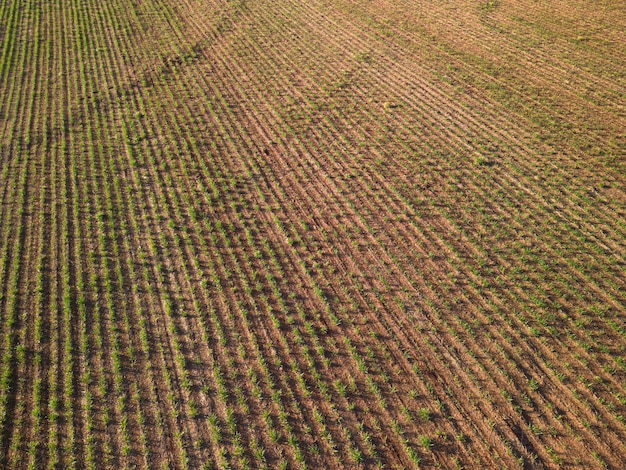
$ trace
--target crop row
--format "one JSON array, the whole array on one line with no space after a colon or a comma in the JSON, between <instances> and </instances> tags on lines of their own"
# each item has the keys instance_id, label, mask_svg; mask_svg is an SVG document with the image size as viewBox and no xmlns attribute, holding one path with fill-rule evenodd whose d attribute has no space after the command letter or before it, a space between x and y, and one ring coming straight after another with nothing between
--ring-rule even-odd
<instances>
[{"instance_id":1,"label":"crop row","mask_svg":"<svg viewBox=\"0 0 626 470\"><path fill-rule=\"evenodd\" d=\"M187 0L177 2L91 1L65 4L2 2L0 16L7 24L2 57L3 103L1 109L0 227L0 464L10 467L44 467L293 468L460 466L519 466L556 463L619 466L625 440L624 287L623 177L609 163L606 175L593 172L582 145L598 141L601 132L588 127L567 145L570 130L554 125L542 138L536 126L557 117L575 126L583 116L566 113L592 103L602 130L613 134L621 83L592 70L580 71L569 84L562 79L571 69L564 58L550 62L545 52L519 54L519 64L529 71L522 84L514 70L490 66L436 29L458 29L463 42L486 50L491 30L480 25L504 14L494 8L452 18L441 5L430 12L408 3ZM509 61L522 47L513 34L501 41L499 60ZM546 102L527 91L551 86L563 82L561 94ZM605 84L611 90L576 100L581 87ZM392 21L402 8L430 26Z\"/></svg>"}]
</instances>

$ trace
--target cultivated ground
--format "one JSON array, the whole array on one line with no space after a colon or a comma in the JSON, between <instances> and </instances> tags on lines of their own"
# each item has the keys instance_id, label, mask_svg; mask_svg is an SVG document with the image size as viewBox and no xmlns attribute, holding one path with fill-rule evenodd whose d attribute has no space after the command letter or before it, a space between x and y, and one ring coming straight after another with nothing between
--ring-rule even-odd
<instances>
[{"instance_id":1,"label":"cultivated ground","mask_svg":"<svg viewBox=\"0 0 626 470\"><path fill-rule=\"evenodd\" d=\"M63 0L1 0L0 13L0 468L254 468L626 468L626 10L622 0Z\"/></svg>"}]
</instances>

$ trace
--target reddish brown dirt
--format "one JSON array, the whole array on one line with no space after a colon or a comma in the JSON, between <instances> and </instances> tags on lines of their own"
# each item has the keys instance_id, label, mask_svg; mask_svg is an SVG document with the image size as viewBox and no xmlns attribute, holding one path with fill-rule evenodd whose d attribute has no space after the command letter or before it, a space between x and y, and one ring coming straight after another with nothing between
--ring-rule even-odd
<instances>
[{"instance_id":1,"label":"reddish brown dirt","mask_svg":"<svg viewBox=\"0 0 626 470\"><path fill-rule=\"evenodd\" d=\"M0 466L10 468L76 467L166 468L624 468L626 452L626 275L625 80L626 18L618 2L447 1L441 2L338 0L151 1L107 0L69 3L4 2L0 7L3 41L0 122Z\"/></svg>"}]
</instances>

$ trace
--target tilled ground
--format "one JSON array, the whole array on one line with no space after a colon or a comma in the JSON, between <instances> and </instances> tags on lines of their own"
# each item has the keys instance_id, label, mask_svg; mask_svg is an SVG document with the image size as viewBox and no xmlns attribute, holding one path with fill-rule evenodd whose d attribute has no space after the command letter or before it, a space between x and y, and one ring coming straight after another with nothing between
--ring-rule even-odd
<instances>
[{"instance_id":1,"label":"tilled ground","mask_svg":"<svg viewBox=\"0 0 626 470\"><path fill-rule=\"evenodd\" d=\"M619 3L504 1L227 0L1 2L0 209L0 466L10 468L134 467L151 468L557 468L623 468L626 463L626 274L626 74L626 16Z\"/></svg>"}]
</instances>

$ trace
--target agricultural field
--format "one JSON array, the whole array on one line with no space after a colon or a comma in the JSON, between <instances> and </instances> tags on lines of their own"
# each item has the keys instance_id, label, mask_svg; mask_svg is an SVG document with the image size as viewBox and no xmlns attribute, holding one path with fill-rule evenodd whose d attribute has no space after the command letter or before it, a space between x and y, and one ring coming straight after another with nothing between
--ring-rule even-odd
<instances>
[{"instance_id":1,"label":"agricultural field","mask_svg":"<svg viewBox=\"0 0 626 470\"><path fill-rule=\"evenodd\" d=\"M49 0L0 0L0 468L298 469L505 468L626 468L626 9L622 0Z\"/></svg>"}]
</instances>

